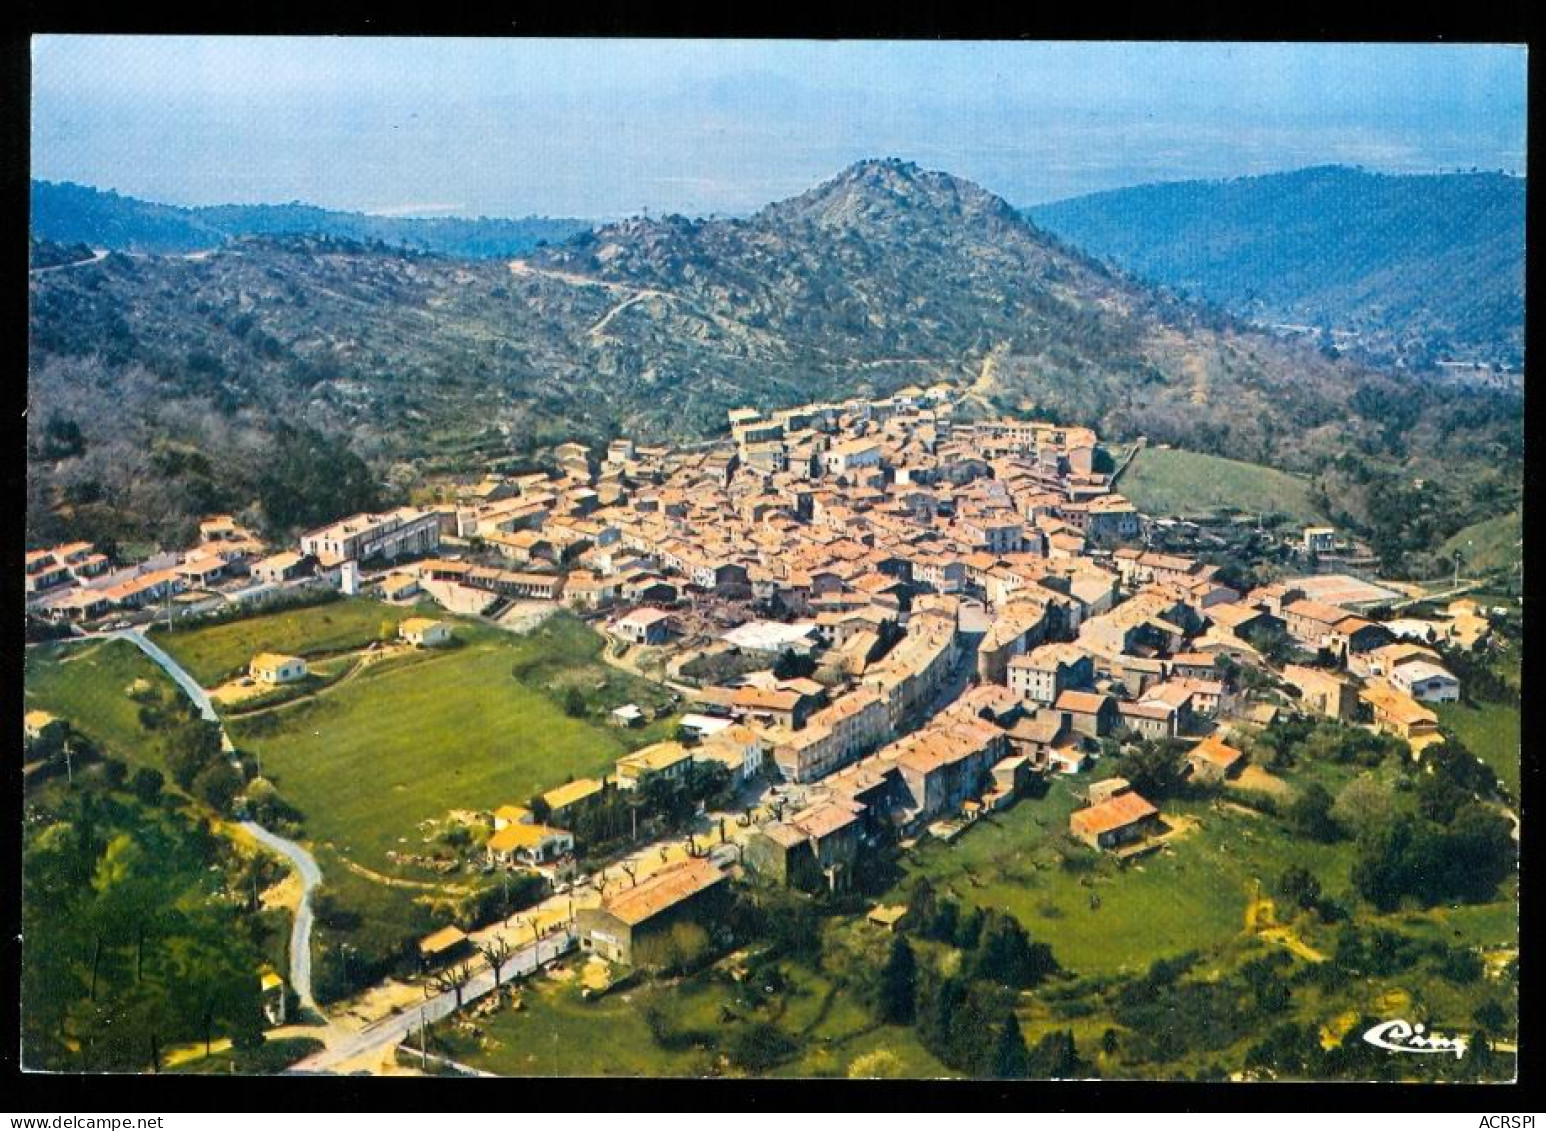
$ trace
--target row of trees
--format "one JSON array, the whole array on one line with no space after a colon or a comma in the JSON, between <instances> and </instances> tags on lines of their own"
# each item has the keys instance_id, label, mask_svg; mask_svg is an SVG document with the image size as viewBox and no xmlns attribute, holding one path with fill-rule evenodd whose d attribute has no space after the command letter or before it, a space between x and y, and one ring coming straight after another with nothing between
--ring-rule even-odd
<instances>
[{"instance_id":1,"label":"row of trees","mask_svg":"<svg viewBox=\"0 0 1546 1131\"><path fill-rule=\"evenodd\" d=\"M568 818L569 829L590 856L601 856L647 833L679 831L691 821L700 804L712 806L726 803L733 786L730 770L720 762L694 762L680 778L673 780L657 775L647 779L639 789L625 791L611 788ZM533 795L528 804L538 821L548 821L551 812L541 795Z\"/></svg>"}]
</instances>

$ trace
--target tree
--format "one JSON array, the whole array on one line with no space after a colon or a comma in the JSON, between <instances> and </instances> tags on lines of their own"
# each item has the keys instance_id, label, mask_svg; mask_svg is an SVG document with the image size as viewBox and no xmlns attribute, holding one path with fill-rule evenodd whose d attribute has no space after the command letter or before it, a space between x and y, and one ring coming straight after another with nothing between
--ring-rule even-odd
<instances>
[{"instance_id":1,"label":"tree","mask_svg":"<svg viewBox=\"0 0 1546 1131\"><path fill-rule=\"evenodd\" d=\"M937 900L934 887L927 877L920 876L914 883L909 893L907 908L907 921L921 934L928 937L938 911Z\"/></svg>"},{"instance_id":2,"label":"tree","mask_svg":"<svg viewBox=\"0 0 1546 1131\"><path fill-rule=\"evenodd\" d=\"M1118 762L1117 773L1131 783L1135 791L1149 798L1157 800L1172 796L1180 790L1186 779L1186 744L1176 739L1146 740L1130 748Z\"/></svg>"},{"instance_id":3,"label":"tree","mask_svg":"<svg viewBox=\"0 0 1546 1131\"><path fill-rule=\"evenodd\" d=\"M1488 1033L1496 1035L1505 1033L1508 1023L1508 1013L1497 1000L1489 999L1478 1005L1473 1014L1473 1020L1480 1029Z\"/></svg>"},{"instance_id":4,"label":"tree","mask_svg":"<svg viewBox=\"0 0 1546 1131\"><path fill-rule=\"evenodd\" d=\"M1023 1079L1028 1076L1030 1066L1029 1053L1015 1014L1011 1011L1006 1013L998 1031L986 1068L986 1075L998 1079Z\"/></svg>"},{"instance_id":5,"label":"tree","mask_svg":"<svg viewBox=\"0 0 1546 1131\"><path fill-rule=\"evenodd\" d=\"M85 453L86 444L81 428L76 421L55 414L48 419L43 430L43 440L38 453L42 460L54 461L78 457Z\"/></svg>"},{"instance_id":6,"label":"tree","mask_svg":"<svg viewBox=\"0 0 1546 1131\"><path fill-rule=\"evenodd\" d=\"M281 530L320 525L342 513L374 511L381 500L376 477L367 464L344 444L309 428L279 427L256 484L259 501L270 528Z\"/></svg>"},{"instance_id":7,"label":"tree","mask_svg":"<svg viewBox=\"0 0 1546 1131\"><path fill-rule=\"evenodd\" d=\"M1380 825L1389 819L1394 809L1394 794L1391 787L1369 775L1365 774L1347 783L1338 794L1330 813L1334 822L1348 835L1357 836L1364 830Z\"/></svg>"},{"instance_id":8,"label":"tree","mask_svg":"<svg viewBox=\"0 0 1546 1131\"><path fill-rule=\"evenodd\" d=\"M1079 1063L1076 1045L1071 1031L1053 1031L1045 1035L1031 1052L1028 1060L1027 1076L1040 1079L1061 1079L1073 1076L1077 1071Z\"/></svg>"},{"instance_id":9,"label":"tree","mask_svg":"<svg viewBox=\"0 0 1546 1131\"><path fill-rule=\"evenodd\" d=\"M950 975L927 987L920 996L917 1018L919 1037L926 1047L935 1050L945 1048L955 1027L956 1016L966 1002L966 984L961 978Z\"/></svg>"},{"instance_id":10,"label":"tree","mask_svg":"<svg viewBox=\"0 0 1546 1131\"><path fill-rule=\"evenodd\" d=\"M791 648L786 648L780 655L773 669L774 676L780 680L789 680L808 677L814 672L816 665L814 657L808 655L802 656L798 654Z\"/></svg>"},{"instance_id":11,"label":"tree","mask_svg":"<svg viewBox=\"0 0 1546 1131\"><path fill-rule=\"evenodd\" d=\"M1498 791L1499 781L1494 771L1457 741L1447 738L1443 742L1424 748L1419 765L1436 779L1445 781L1467 797L1488 798ZM1447 824L1448 817L1441 820Z\"/></svg>"},{"instance_id":12,"label":"tree","mask_svg":"<svg viewBox=\"0 0 1546 1131\"><path fill-rule=\"evenodd\" d=\"M1277 886L1278 894L1293 907L1300 909L1309 909L1317 906L1322 894L1321 883L1306 867L1291 864L1280 877Z\"/></svg>"},{"instance_id":13,"label":"tree","mask_svg":"<svg viewBox=\"0 0 1546 1131\"><path fill-rule=\"evenodd\" d=\"M571 686L565 693L563 703L563 709L566 715L572 718L584 718L587 712L585 700L581 691L576 687Z\"/></svg>"},{"instance_id":14,"label":"tree","mask_svg":"<svg viewBox=\"0 0 1546 1131\"><path fill-rule=\"evenodd\" d=\"M207 765L192 781L192 793L218 811L227 812L243 783L240 775L230 763L222 758Z\"/></svg>"},{"instance_id":15,"label":"tree","mask_svg":"<svg viewBox=\"0 0 1546 1131\"><path fill-rule=\"evenodd\" d=\"M1328 842L1337 839L1340 830L1330 814L1333 801L1329 791L1318 782L1310 782L1289 806L1286 814L1289 822L1298 832L1317 841Z\"/></svg>"},{"instance_id":16,"label":"tree","mask_svg":"<svg viewBox=\"0 0 1546 1131\"><path fill-rule=\"evenodd\" d=\"M739 1030L731 1037L727 1051L730 1060L739 1066L754 1073L766 1071L787 1059L800 1049L798 1042L771 1022L757 1022Z\"/></svg>"},{"instance_id":17,"label":"tree","mask_svg":"<svg viewBox=\"0 0 1546 1131\"><path fill-rule=\"evenodd\" d=\"M907 1025L912 1023L916 1017L917 973L916 959L911 947L904 937L898 936L893 939L888 959L881 972L877 1004L877 1010L880 1020L889 1024Z\"/></svg>"},{"instance_id":18,"label":"tree","mask_svg":"<svg viewBox=\"0 0 1546 1131\"><path fill-rule=\"evenodd\" d=\"M460 1009L463 1003L463 993L466 986L471 980L472 972L470 964L461 961L433 974L431 978L431 984L434 989L442 993L450 992L454 994L456 1008Z\"/></svg>"},{"instance_id":19,"label":"tree","mask_svg":"<svg viewBox=\"0 0 1546 1131\"><path fill-rule=\"evenodd\" d=\"M1049 946L1031 941L1024 927L1012 916L993 912L987 919L970 966L973 978L992 982L1010 989L1024 989L1036 985L1057 967Z\"/></svg>"},{"instance_id":20,"label":"tree","mask_svg":"<svg viewBox=\"0 0 1546 1131\"><path fill-rule=\"evenodd\" d=\"M1425 817L1440 824L1448 824L1463 806L1472 800L1472 794L1462 787L1448 774L1433 772L1422 775L1417 788L1418 811Z\"/></svg>"},{"instance_id":21,"label":"tree","mask_svg":"<svg viewBox=\"0 0 1546 1131\"><path fill-rule=\"evenodd\" d=\"M139 801L146 805L155 805L160 799L165 780L161 772L153 768L142 767L133 774L130 783L130 789Z\"/></svg>"},{"instance_id":22,"label":"tree","mask_svg":"<svg viewBox=\"0 0 1546 1131\"><path fill-rule=\"evenodd\" d=\"M493 938L476 946L479 953L488 964L493 973L495 990L499 989L502 969L504 965L514 953L515 947L501 934L496 934Z\"/></svg>"}]
</instances>

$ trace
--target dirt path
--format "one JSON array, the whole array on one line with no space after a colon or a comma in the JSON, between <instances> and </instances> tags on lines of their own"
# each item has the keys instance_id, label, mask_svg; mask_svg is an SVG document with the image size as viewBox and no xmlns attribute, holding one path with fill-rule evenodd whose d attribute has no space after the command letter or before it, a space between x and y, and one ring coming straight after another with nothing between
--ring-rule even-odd
<instances>
[{"instance_id":1,"label":"dirt path","mask_svg":"<svg viewBox=\"0 0 1546 1131\"><path fill-rule=\"evenodd\" d=\"M1248 902L1245 915L1246 929L1261 940L1281 946L1308 961L1318 963L1326 961L1326 955L1305 943L1292 926L1278 922L1275 902L1269 898L1258 896Z\"/></svg>"},{"instance_id":2,"label":"dirt path","mask_svg":"<svg viewBox=\"0 0 1546 1131\"><path fill-rule=\"evenodd\" d=\"M984 356L977 376L973 382L965 391L963 398L974 399L985 405L994 388L994 378L999 359L1008 349L1008 343L1001 343L992 347Z\"/></svg>"},{"instance_id":3,"label":"dirt path","mask_svg":"<svg viewBox=\"0 0 1546 1131\"><path fill-rule=\"evenodd\" d=\"M354 665L337 679L313 691L276 703L244 712L233 711L233 718L244 721L315 700L351 682L364 671L384 661L414 654L412 648L389 646L384 649L363 649L356 653ZM239 707L239 700L225 705Z\"/></svg>"},{"instance_id":4,"label":"dirt path","mask_svg":"<svg viewBox=\"0 0 1546 1131\"><path fill-rule=\"evenodd\" d=\"M101 262L108 256L109 250L94 250L91 258L43 267L29 268L29 275L37 275L62 271Z\"/></svg>"},{"instance_id":5,"label":"dirt path","mask_svg":"<svg viewBox=\"0 0 1546 1131\"><path fill-rule=\"evenodd\" d=\"M508 262L509 271L518 276L532 276L546 278L576 286L593 286L615 292L632 291L636 289L625 284L575 273L546 268L537 267L523 260L516 259Z\"/></svg>"},{"instance_id":6,"label":"dirt path","mask_svg":"<svg viewBox=\"0 0 1546 1131\"><path fill-rule=\"evenodd\" d=\"M348 858L341 857L346 867L351 871L371 881L395 888L419 890L438 893L445 892L461 895L470 894L473 889L465 885L413 880L388 876L370 869Z\"/></svg>"},{"instance_id":7,"label":"dirt path","mask_svg":"<svg viewBox=\"0 0 1546 1131\"><path fill-rule=\"evenodd\" d=\"M649 298L659 298L666 301L676 301L675 296L659 290L646 289L635 292L612 307L586 330L587 336L594 338L600 337L614 318L628 308Z\"/></svg>"}]
</instances>

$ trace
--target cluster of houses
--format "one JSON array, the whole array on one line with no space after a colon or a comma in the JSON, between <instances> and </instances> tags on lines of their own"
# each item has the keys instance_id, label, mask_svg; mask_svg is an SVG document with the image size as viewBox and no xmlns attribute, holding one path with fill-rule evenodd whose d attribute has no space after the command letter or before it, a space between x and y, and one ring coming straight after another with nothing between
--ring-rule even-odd
<instances>
[{"instance_id":1,"label":"cluster of houses","mask_svg":"<svg viewBox=\"0 0 1546 1131\"><path fill-rule=\"evenodd\" d=\"M1374 725L1420 746L1438 736L1432 704L1460 694L1436 646L1475 646L1488 630L1480 610L1457 601L1443 621L1375 620L1371 611L1390 591L1332 575L1282 581L1242 594L1199 558L1135 545L1146 528L1135 507L1112 487L1109 458L1091 430L1035 420L957 421L947 387L780 410L733 409L728 439L686 450L613 440L599 460L581 443L559 445L551 469L463 485L454 503L351 516L303 535L295 548L271 554L226 517L212 519L189 556L121 583L145 595L242 571L264 584L285 585L313 571L357 592L365 569L388 601L429 596L454 613L479 614L503 599L557 602L608 617L607 632L630 648L727 650L767 660L764 668L695 689L694 743L660 742L623 757L606 779L569 782L543 794L543 819L519 805L496 811L486 849L490 862L562 875L575 856L574 816L613 789L631 790L713 759L740 781L770 773L800 788L800 806L763 822L743 842L745 867L782 882L846 887L866 846L1010 803L1033 775L1085 771L1110 739L1182 739L1193 774L1220 780L1240 771L1243 755L1226 741L1231 724L1280 709L1244 698L1224 675L1228 662L1268 668L1295 710ZM592 915L584 945L625 961L638 928L718 890L717 868L697 860L622 893ZM1074 835L1099 849L1128 850L1162 825L1157 809L1123 782L1101 784L1069 823ZM92 592L82 616L120 599L99 555L82 544L28 554L28 593ZM253 679L280 684L306 676L304 659L266 654L253 659ZM399 631L414 646L444 644L446 625L413 617ZM778 678L777 661L789 653L814 660L819 677ZM1306 662L1277 665L1262 642L1287 639ZM1326 530L1307 530L1307 551L1333 549Z\"/></svg>"},{"instance_id":2,"label":"cluster of houses","mask_svg":"<svg viewBox=\"0 0 1546 1131\"><path fill-rule=\"evenodd\" d=\"M1306 711L1371 722L1419 744L1437 725L1424 703L1453 697L1458 687L1433 650L1407 640L1359 607L1318 599L1337 590L1320 577L1238 593L1199 559L1132 546L1140 526L1133 506L1111 489L1094 433L1035 421L992 421L956 426L944 391L909 389L885 400L730 413L731 441L687 452L614 441L599 464L578 444L558 452L562 473L478 483L457 525L509 560L512 586L552 579L539 595L593 609L615 609L608 631L631 647L660 648L679 638L685 603L706 602L731 621L710 644L774 660L788 651L821 659L825 678L779 679L768 669L697 690L706 741L695 747L659 743L621 761L611 782L620 788L718 756L739 773L764 769L804 788L804 806L756 828L745 848L747 867L777 877L814 874L833 887L844 885L858 854L884 827L905 834L946 818L984 811L1012 799L1029 775L1086 770L1107 738L1179 738L1189 743L1192 772L1221 779L1239 771L1244 756L1224 739L1223 723L1260 716L1223 677L1221 658L1266 665L1254 642L1278 632L1318 659L1277 673ZM1095 842L1116 841L1149 824L1148 803L1125 792L1102 800ZM494 568L438 558L417 567L428 581L461 584ZM952 700L945 695L971 643L976 646L971 691ZM538 860L513 832L511 859ZM592 795L609 783L576 783Z\"/></svg>"},{"instance_id":3,"label":"cluster of houses","mask_svg":"<svg viewBox=\"0 0 1546 1131\"><path fill-rule=\"evenodd\" d=\"M197 543L187 551L157 554L136 566L116 569L108 557L87 541L30 551L25 555L25 587L29 611L53 621L83 623L156 605L184 594L244 583L266 548L256 536L228 515L216 515L201 521Z\"/></svg>"},{"instance_id":4,"label":"cluster of houses","mask_svg":"<svg viewBox=\"0 0 1546 1131\"><path fill-rule=\"evenodd\" d=\"M742 777L765 771L804 788L805 805L757 829L745 847L747 867L781 877L811 873L838 887L883 826L902 833L1006 803L1030 775L1087 770L1107 738L1178 738L1190 744L1193 772L1224 777L1239 770L1241 754L1223 740L1229 722L1261 716L1223 677L1221 658L1267 666L1257 643L1278 633L1316 660L1274 672L1305 711L1371 723L1420 744L1438 729L1428 703L1455 697L1458 686L1431 645L1369 616L1368 592L1319 576L1237 593L1200 559L1133 545L1142 529L1137 509L1111 487L1108 459L1092 430L1018 419L958 423L945 387L776 411L732 410L729 439L685 451L615 439L599 460L581 443L554 449L555 470L482 480L461 489L455 504L347 519L302 538L301 551L325 566L405 558L383 585L390 595L428 594L456 611L480 611L499 598L555 601L609 615L608 633L632 648L681 646L698 609L713 609L716 630L706 647L766 657L767 668L696 690L698 745L656 744L623 758L607 780L570 783L547 796L547 823L514 819L496 829L487 849L495 861L550 868L574 850L564 816L610 788L627 789L713 757ZM1092 834L1098 843L1147 826L1142 799L1125 792L1100 800L1114 825ZM787 651L819 660L822 678L778 679L770 669ZM950 695L967 654L974 653L970 693ZM1324 531L1310 531L1306 544L1325 549Z\"/></svg>"}]
</instances>

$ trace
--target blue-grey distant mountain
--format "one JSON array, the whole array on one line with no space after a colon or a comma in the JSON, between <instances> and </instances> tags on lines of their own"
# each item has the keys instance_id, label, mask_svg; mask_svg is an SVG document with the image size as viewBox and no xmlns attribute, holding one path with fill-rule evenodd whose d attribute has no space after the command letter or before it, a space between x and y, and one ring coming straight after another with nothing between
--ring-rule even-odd
<instances>
[{"instance_id":1,"label":"blue-grey distant mountain","mask_svg":"<svg viewBox=\"0 0 1546 1131\"><path fill-rule=\"evenodd\" d=\"M491 258L524 254L547 242L558 242L593 226L587 221L563 218L490 219L389 217L334 211L299 203L276 205L226 205L190 208L148 202L75 183L31 182L31 229L34 237L57 244L83 244L107 250L157 254L185 254L220 247L232 239L256 235L319 235L400 246L467 258Z\"/></svg>"},{"instance_id":2,"label":"blue-grey distant mountain","mask_svg":"<svg viewBox=\"0 0 1546 1131\"><path fill-rule=\"evenodd\" d=\"M1515 368L1523 361L1525 180L1499 173L1392 176L1332 165L1261 177L1146 185L1090 195L1028 209L1029 216L1041 227L1137 276L1213 302L1257 322L1295 324L1336 332L1335 341L1375 359L1425 367L1446 360L1474 361Z\"/></svg>"}]
</instances>

